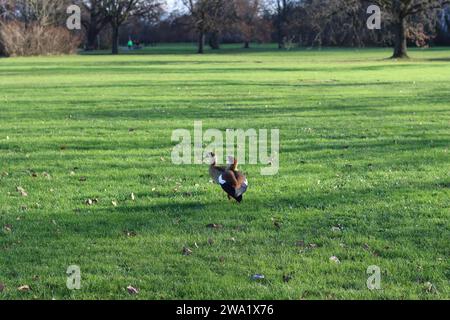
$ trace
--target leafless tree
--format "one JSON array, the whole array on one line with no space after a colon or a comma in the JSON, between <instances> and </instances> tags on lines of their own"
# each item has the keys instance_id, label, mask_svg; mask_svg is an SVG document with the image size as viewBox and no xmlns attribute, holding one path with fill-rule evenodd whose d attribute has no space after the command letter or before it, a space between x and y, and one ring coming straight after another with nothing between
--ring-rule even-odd
<instances>
[{"instance_id":1,"label":"leafless tree","mask_svg":"<svg viewBox=\"0 0 450 320\"><path fill-rule=\"evenodd\" d=\"M261 0L236 0L236 11L238 22L238 27L244 39L244 48L249 48L251 42L255 36L258 26L258 20L261 9Z\"/></svg>"},{"instance_id":2,"label":"leafless tree","mask_svg":"<svg viewBox=\"0 0 450 320\"><path fill-rule=\"evenodd\" d=\"M98 36L103 29L108 25L109 21L109 17L105 15L105 10L102 10L102 0L80 0L76 3L81 6L83 14L82 20L82 24L85 30L85 47L88 51L96 48L96 41Z\"/></svg>"},{"instance_id":3,"label":"leafless tree","mask_svg":"<svg viewBox=\"0 0 450 320\"><path fill-rule=\"evenodd\" d=\"M408 19L416 15L423 13L431 14L437 10L444 8L446 5L450 4L450 0L372 0L376 3L391 15L394 32L394 50L392 58L403 58L408 57L407 48L407 35Z\"/></svg>"},{"instance_id":4,"label":"leafless tree","mask_svg":"<svg viewBox=\"0 0 450 320\"><path fill-rule=\"evenodd\" d=\"M119 54L119 29L131 16L147 18L150 19L155 17L161 12L162 6L161 2L157 0L101 0L100 4L104 15L108 20L112 29L112 54Z\"/></svg>"}]
</instances>

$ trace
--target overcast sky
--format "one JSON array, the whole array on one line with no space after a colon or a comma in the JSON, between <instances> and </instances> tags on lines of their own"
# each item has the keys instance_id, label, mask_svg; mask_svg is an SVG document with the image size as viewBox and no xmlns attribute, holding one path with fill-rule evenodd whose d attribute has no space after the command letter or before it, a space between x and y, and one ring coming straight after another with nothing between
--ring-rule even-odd
<instances>
[{"instance_id":1,"label":"overcast sky","mask_svg":"<svg viewBox=\"0 0 450 320\"><path fill-rule=\"evenodd\" d=\"M169 9L173 9L175 8L180 7L180 4L178 0L166 0L167 4Z\"/></svg>"}]
</instances>

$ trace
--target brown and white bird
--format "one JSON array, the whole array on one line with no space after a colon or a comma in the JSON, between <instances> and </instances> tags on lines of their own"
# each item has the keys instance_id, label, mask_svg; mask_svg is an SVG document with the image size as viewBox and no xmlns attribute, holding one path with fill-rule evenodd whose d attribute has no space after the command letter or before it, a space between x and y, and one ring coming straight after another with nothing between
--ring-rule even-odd
<instances>
[{"instance_id":1,"label":"brown and white bird","mask_svg":"<svg viewBox=\"0 0 450 320\"><path fill-rule=\"evenodd\" d=\"M214 153L209 153L210 161L209 173L214 182L220 185L227 194L229 199L234 198L238 203L242 202L243 198L243 194L247 191L248 185L247 177L238 170L238 164L237 160L233 157L228 157L229 163L227 167L223 167L217 166L217 159Z\"/></svg>"}]
</instances>

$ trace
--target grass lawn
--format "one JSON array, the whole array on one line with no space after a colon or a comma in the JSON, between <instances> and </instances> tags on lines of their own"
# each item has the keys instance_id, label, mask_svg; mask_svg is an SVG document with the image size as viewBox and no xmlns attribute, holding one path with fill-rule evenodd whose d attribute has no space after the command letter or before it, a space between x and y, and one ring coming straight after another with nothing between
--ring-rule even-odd
<instances>
[{"instance_id":1,"label":"grass lawn","mask_svg":"<svg viewBox=\"0 0 450 320\"><path fill-rule=\"evenodd\" d=\"M220 52L196 56L192 47L164 46L118 56L100 55L0 59L0 283L4 285L0 299L384 299L450 299L450 210L450 48L411 51L411 61L385 60L391 53L390 49L277 51L264 46L245 51L231 45ZM170 162L172 130L182 128L193 130L194 120L202 120L204 129L213 128L280 128L280 174L267 177L258 174L264 165L244 165L241 169L248 173L250 188L242 205L228 202L219 187L210 183L206 166L175 166ZM66 289L66 267L75 264L81 267L82 287L78 292ZM368 291L366 270L371 264L381 267L381 290ZM140 290L138 295L130 295L126 288L130 285ZM265 280L251 281L252 274L265 274ZM194 252L188 256L181 254L185 245ZM31 288L27 293L16 289L24 284ZM219 229L206 228L211 223L224 225ZM84 204L87 199L99 199L91 206ZM15 188L22 187L29 196L23 196ZM333 255L339 258L340 264L329 261Z\"/></svg>"}]
</instances>

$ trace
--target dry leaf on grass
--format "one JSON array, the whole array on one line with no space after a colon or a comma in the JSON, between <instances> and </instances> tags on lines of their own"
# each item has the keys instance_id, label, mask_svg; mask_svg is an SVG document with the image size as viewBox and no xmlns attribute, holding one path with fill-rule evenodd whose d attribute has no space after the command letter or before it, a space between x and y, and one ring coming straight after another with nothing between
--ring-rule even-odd
<instances>
[{"instance_id":1,"label":"dry leaf on grass","mask_svg":"<svg viewBox=\"0 0 450 320\"><path fill-rule=\"evenodd\" d=\"M135 197L134 193L131 193L131 200L134 201L135 201Z\"/></svg>"},{"instance_id":2,"label":"dry leaf on grass","mask_svg":"<svg viewBox=\"0 0 450 320\"><path fill-rule=\"evenodd\" d=\"M130 285L130 286L127 287L127 290L130 295L135 295L139 293L139 289L136 288Z\"/></svg>"},{"instance_id":3,"label":"dry leaf on grass","mask_svg":"<svg viewBox=\"0 0 450 320\"><path fill-rule=\"evenodd\" d=\"M436 294L438 292L436 287L430 282L426 282L424 285L424 290L428 293Z\"/></svg>"},{"instance_id":4,"label":"dry leaf on grass","mask_svg":"<svg viewBox=\"0 0 450 320\"><path fill-rule=\"evenodd\" d=\"M333 256L329 258L330 262L334 262L335 263L340 264L340 261L338 257L334 256Z\"/></svg>"},{"instance_id":5,"label":"dry leaf on grass","mask_svg":"<svg viewBox=\"0 0 450 320\"><path fill-rule=\"evenodd\" d=\"M114 207L117 207L118 205L117 201L112 200L114 201L111 202Z\"/></svg>"},{"instance_id":6,"label":"dry leaf on grass","mask_svg":"<svg viewBox=\"0 0 450 320\"><path fill-rule=\"evenodd\" d=\"M28 195L28 194L25 190L25 189L19 186L17 188L16 186L16 191L19 192L20 195L24 197L27 197Z\"/></svg>"},{"instance_id":7,"label":"dry leaf on grass","mask_svg":"<svg viewBox=\"0 0 450 320\"><path fill-rule=\"evenodd\" d=\"M27 285L23 285L17 288L17 290L21 292L27 292L31 290L29 286Z\"/></svg>"},{"instance_id":8,"label":"dry leaf on grass","mask_svg":"<svg viewBox=\"0 0 450 320\"><path fill-rule=\"evenodd\" d=\"M182 254L183 252L183 255L187 256L192 254L193 252L192 250L187 247L183 247Z\"/></svg>"},{"instance_id":9,"label":"dry leaf on grass","mask_svg":"<svg viewBox=\"0 0 450 320\"><path fill-rule=\"evenodd\" d=\"M219 224L209 224L208 223L207 228L214 229L222 229L223 227L223 225Z\"/></svg>"},{"instance_id":10,"label":"dry leaf on grass","mask_svg":"<svg viewBox=\"0 0 450 320\"><path fill-rule=\"evenodd\" d=\"M98 203L98 199L94 199L96 198L92 199L87 199L85 202L86 205L91 206Z\"/></svg>"},{"instance_id":11,"label":"dry leaf on grass","mask_svg":"<svg viewBox=\"0 0 450 320\"><path fill-rule=\"evenodd\" d=\"M138 234L134 231L130 231L126 230L125 232L124 230L124 234L128 237L136 237L137 235Z\"/></svg>"}]
</instances>

